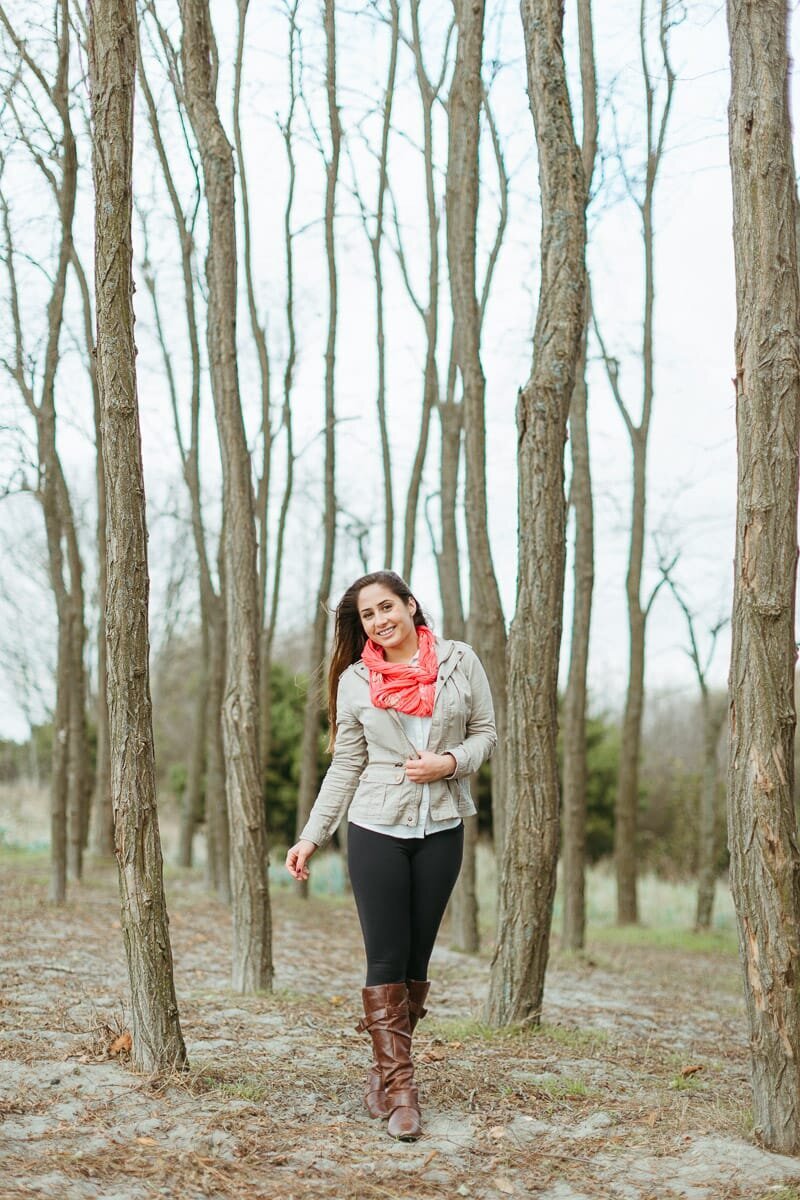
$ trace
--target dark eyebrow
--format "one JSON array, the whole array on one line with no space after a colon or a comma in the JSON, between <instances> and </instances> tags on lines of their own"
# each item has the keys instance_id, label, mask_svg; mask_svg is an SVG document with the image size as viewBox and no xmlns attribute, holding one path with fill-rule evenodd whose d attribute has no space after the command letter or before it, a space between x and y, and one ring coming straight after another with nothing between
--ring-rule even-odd
<instances>
[{"instance_id":1,"label":"dark eyebrow","mask_svg":"<svg viewBox=\"0 0 800 1200\"><path fill-rule=\"evenodd\" d=\"M367 606L367 607L360 610L360 615L364 616L372 611L371 606ZM391 600L387 597L382 601L379 602L378 606L380 606L388 603L391 604Z\"/></svg>"}]
</instances>

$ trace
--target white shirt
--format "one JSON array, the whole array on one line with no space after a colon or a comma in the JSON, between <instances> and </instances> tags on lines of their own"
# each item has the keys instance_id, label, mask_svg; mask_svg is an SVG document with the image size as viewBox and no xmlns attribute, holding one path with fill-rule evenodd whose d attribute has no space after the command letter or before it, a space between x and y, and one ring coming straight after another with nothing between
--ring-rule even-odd
<instances>
[{"instance_id":1,"label":"white shirt","mask_svg":"<svg viewBox=\"0 0 800 1200\"><path fill-rule=\"evenodd\" d=\"M417 825L413 828L403 824L389 825L369 824L363 821L350 819L361 827L390 836L406 838L417 838L455 827L461 823L461 817L433 820L430 815L430 787L426 782L422 787L422 794ZM432 718L403 713L396 709L399 718L411 743L419 751L426 749L428 741ZM414 663L418 658L418 651L409 662Z\"/></svg>"}]
</instances>

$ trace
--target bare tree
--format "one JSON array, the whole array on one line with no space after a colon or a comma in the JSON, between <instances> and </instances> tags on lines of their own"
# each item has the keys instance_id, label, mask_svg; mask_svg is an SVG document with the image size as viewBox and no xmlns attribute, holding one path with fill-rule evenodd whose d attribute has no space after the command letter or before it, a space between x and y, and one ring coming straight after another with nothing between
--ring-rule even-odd
<instances>
[{"instance_id":1,"label":"bare tree","mask_svg":"<svg viewBox=\"0 0 800 1200\"><path fill-rule=\"evenodd\" d=\"M570 663L564 703L562 744L563 748L563 934L564 946L579 950L584 945L586 920L585 895L587 775L586 746L586 713L589 642L594 574L594 525L587 414L586 353L591 296L587 277L585 319L569 419L572 471L569 500L575 512L575 539ZM598 135L597 94L591 0L578 0L578 21L582 106L582 158L587 190L591 191Z\"/></svg>"},{"instance_id":2,"label":"bare tree","mask_svg":"<svg viewBox=\"0 0 800 1200\"><path fill-rule=\"evenodd\" d=\"M216 56L208 0L181 0L183 81L187 108L201 157L209 222L209 238L206 268L208 287L207 339L212 386L223 463L223 526L221 538L221 571L226 623L226 679L222 718L231 842L231 872L233 915L233 987L243 993L272 988L271 919L267 874L267 842L259 769L259 611L253 488L239 392L236 340L236 249L233 152L222 124L216 102Z\"/></svg>"},{"instance_id":3,"label":"bare tree","mask_svg":"<svg viewBox=\"0 0 800 1200\"><path fill-rule=\"evenodd\" d=\"M484 14L483 0L457 0L455 7L458 34L456 60L448 98L449 135L446 201L449 280L453 315L454 358L461 379L466 476L465 483L465 507L469 561L470 597L467 634L485 665L494 698L499 747L492 764L492 802L495 848L499 860L503 850L506 782L505 622L489 543L486 491L485 382L480 353L481 317L476 280L476 235L479 189L478 153L483 86L481 76Z\"/></svg>"},{"instance_id":4,"label":"bare tree","mask_svg":"<svg viewBox=\"0 0 800 1200\"><path fill-rule=\"evenodd\" d=\"M195 286L195 231L199 193L186 205L182 202L141 50L141 39L137 39L140 83L153 143L166 187L179 245L187 335L191 368L189 384L189 440L187 446L182 430L178 378L169 341L161 316L156 281L148 260L144 263L143 278L153 304L157 340L161 350L179 456L191 506L191 521L199 578L201 662L196 698L192 746L190 750L177 860L184 866L191 865L193 835L200 815L202 775L205 770L205 803L207 838L207 874L209 884L226 904L231 901L229 828L226 799L222 712L225 683L225 618L223 600L213 578L202 504L200 457L201 354ZM147 3L142 28L153 26L161 48L179 112L186 108L178 75L178 55L151 3ZM186 146L194 179L200 175L191 147Z\"/></svg>"},{"instance_id":5,"label":"bare tree","mask_svg":"<svg viewBox=\"0 0 800 1200\"><path fill-rule=\"evenodd\" d=\"M697 858L698 890L695 926L696 930L707 930L711 928L716 881L717 843L717 815L718 771L717 752L720 734L725 718L725 708L712 693L708 684L708 672L716 647L718 636L728 623L728 618L716 621L710 629L707 653L702 661L695 625L695 618L672 575L673 563L661 561L660 569L686 620L689 639L689 655L700 687L703 743L703 774L698 823L698 854Z\"/></svg>"},{"instance_id":6,"label":"bare tree","mask_svg":"<svg viewBox=\"0 0 800 1200\"><path fill-rule=\"evenodd\" d=\"M519 394L517 410L519 524L517 605L508 643L508 753L516 768L508 774L509 801L500 872L496 946L492 962L486 1019L499 1026L519 1019L539 1023L549 943L559 838L559 803L556 747L558 662L561 636L565 558L564 442L585 317L585 215L587 195L580 150L576 144L563 56L563 8L561 0L522 0L521 11L525 39L529 93L538 147L542 214L540 295L535 328L531 377Z\"/></svg>"},{"instance_id":7,"label":"bare tree","mask_svg":"<svg viewBox=\"0 0 800 1200\"><path fill-rule=\"evenodd\" d=\"M132 996L132 1059L137 1069L150 1071L185 1065L186 1056L175 995L157 813L148 656L148 591L147 537L135 362L132 265L131 204L134 87L136 55L134 0L96 0L92 6L88 48L92 98L93 170L95 193L95 283L97 326L97 353L108 521L108 582L106 624L108 641L108 693L112 756L112 790L122 906L122 922Z\"/></svg>"},{"instance_id":8,"label":"bare tree","mask_svg":"<svg viewBox=\"0 0 800 1200\"><path fill-rule=\"evenodd\" d=\"M86 359L92 395L96 451L95 459L97 510L98 607L97 648L96 747L95 787L92 808L92 840L94 851L102 857L109 858L114 854L114 824L111 791L110 736L107 697L107 649L105 623L105 608L107 583L105 476L102 449L101 411L95 351L94 324L90 287L80 258L73 244L72 265L81 293Z\"/></svg>"},{"instance_id":9,"label":"bare tree","mask_svg":"<svg viewBox=\"0 0 800 1200\"><path fill-rule=\"evenodd\" d=\"M800 856L794 798L795 680L795 608L797 557L798 445L800 440L800 291L798 283L797 199L789 104L788 13L784 0L764 0L758 4L729 0L728 15L732 80L729 125L737 304L735 375L738 463L736 540L730 676L730 754L728 784L728 827L733 891L749 1023L755 1135L770 1149L785 1154L800 1154Z\"/></svg>"},{"instance_id":10,"label":"bare tree","mask_svg":"<svg viewBox=\"0 0 800 1200\"><path fill-rule=\"evenodd\" d=\"M646 155L644 184L641 196L635 194L633 184L626 179L628 191L640 213L644 251L644 311L642 329L643 396L640 421L636 425L623 398L617 361L608 354L594 315L594 329L599 342L611 389L631 442L633 465L633 480L631 504L631 532L626 583L629 625L629 670L621 740L619 775L615 815L615 854L617 881L617 914L619 923L635 923L638 919L636 880L636 838L639 791L639 762L643 708L646 622L655 598L655 590L643 606L641 592L645 535L647 450L654 393L654 313L655 291L654 252L654 197L659 170L663 160L667 127L671 110L675 79L669 56L669 32L672 21L669 0L659 0L659 41L661 61L657 78L652 74L647 55L648 0L640 0L639 40L645 95L646 131ZM664 83L661 110L657 112L656 93L658 81Z\"/></svg>"},{"instance_id":11,"label":"bare tree","mask_svg":"<svg viewBox=\"0 0 800 1200\"><path fill-rule=\"evenodd\" d=\"M9 208L4 192L0 196L13 329L13 359L1 363L15 383L36 427L38 481L34 490L42 508L47 539L50 576L55 598L58 623L58 648L51 790L51 897L59 903L65 899L67 869L73 878L80 878L87 825L88 790L87 783L86 689L84 659L86 636L84 615L83 568L70 496L57 447L56 428L56 384L68 273L73 251L73 224L77 187L77 148L71 120L69 86L70 54L70 27L67 0L59 0L55 12L56 67L52 81L39 65L0 4L0 25L19 57L20 73L26 72L24 90L50 152L43 154L26 125L12 89L5 96L20 137L53 195L58 215L58 250L47 309L47 326L41 371L30 368L31 359L26 346ZM56 115L57 129L51 129L39 108L43 99ZM41 375L37 399L36 376Z\"/></svg>"},{"instance_id":12,"label":"bare tree","mask_svg":"<svg viewBox=\"0 0 800 1200\"><path fill-rule=\"evenodd\" d=\"M390 48L381 113L381 133L380 148L377 154L377 177L376 198L373 211L369 212L360 190L354 169L354 189L360 212L361 220L370 249L375 289L377 376L376 401L381 448L384 501L384 545L383 562L387 568L391 568L394 556L394 495L390 443L386 399L386 346L383 247L385 227L391 121L396 79L400 36L400 15L397 0L389 0Z\"/></svg>"},{"instance_id":13,"label":"bare tree","mask_svg":"<svg viewBox=\"0 0 800 1200\"><path fill-rule=\"evenodd\" d=\"M335 0L324 0L324 21L326 48L326 85L330 138L330 153L326 157L325 240L328 280L328 326L325 360L325 434L323 556L313 622L308 687L303 728L297 814L297 831L299 835L308 818L318 784L318 738L321 701L319 683L323 676L329 612L328 607L333 574L336 527L335 451L335 361L338 309L338 296L334 228L341 143L341 129L336 87L336 33ZM299 894L307 895L307 880L297 884Z\"/></svg>"},{"instance_id":14,"label":"bare tree","mask_svg":"<svg viewBox=\"0 0 800 1200\"><path fill-rule=\"evenodd\" d=\"M285 436L286 454L286 472L276 533L271 593L268 598L264 582L261 651L261 778L266 782L269 766L272 731L271 667L278 612L288 514L293 493L295 456L292 411L292 398L297 357L297 332L295 318L294 209L297 175L294 142L294 122L298 96L298 48L299 38L297 20L299 0L285 0L289 30L288 62L289 68L289 101L285 120L281 127L288 168L288 181L283 221L286 282L285 313L286 317L287 349L283 372L281 426Z\"/></svg>"},{"instance_id":15,"label":"bare tree","mask_svg":"<svg viewBox=\"0 0 800 1200\"><path fill-rule=\"evenodd\" d=\"M431 414L440 402L440 387L437 360L439 321L439 234L440 224L439 203L436 195L433 120L434 105L441 96L449 61L448 53L452 24L445 42L439 76L434 81L429 75L425 63L420 25L420 0L411 0L410 9L412 33L410 42L422 107L423 135L423 153L428 241L428 278L427 295L424 302L417 298L403 251L396 206L394 212L399 262L408 294L423 324L425 335L425 362L423 378L423 399L419 431L406 501L402 566L403 578L410 578L414 559L419 498L429 436Z\"/></svg>"}]
</instances>

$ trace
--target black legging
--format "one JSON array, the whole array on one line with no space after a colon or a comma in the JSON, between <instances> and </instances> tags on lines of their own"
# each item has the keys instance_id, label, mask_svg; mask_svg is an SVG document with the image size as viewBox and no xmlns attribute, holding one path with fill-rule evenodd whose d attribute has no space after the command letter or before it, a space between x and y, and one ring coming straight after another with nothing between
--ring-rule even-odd
<instances>
[{"instance_id":1,"label":"black legging","mask_svg":"<svg viewBox=\"0 0 800 1200\"><path fill-rule=\"evenodd\" d=\"M348 828L348 861L350 877L363 935L367 959L366 987L409 979L426 980L429 960L443 915L460 870L463 851L464 824L420 838L401 838L372 831L350 822Z\"/></svg>"}]
</instances>

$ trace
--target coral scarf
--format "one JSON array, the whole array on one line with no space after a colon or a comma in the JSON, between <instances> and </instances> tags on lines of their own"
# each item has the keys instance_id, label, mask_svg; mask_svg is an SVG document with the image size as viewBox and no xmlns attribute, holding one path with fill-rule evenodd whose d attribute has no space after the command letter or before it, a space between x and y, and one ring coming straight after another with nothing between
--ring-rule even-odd
<instances>
[{"instance_id":1,"label":"coral scarf","mask_svg":"<svg viewBox=\"0 0 800 1200\"><path fill-rule=\"evenodd\" d=\"M360 656L370 672L370 694L372 705L381 708L392 708L410 715L431 716L433 711L438 663L433 632L426 625L417 626L419 663L414 664L389 662L385 657L383 648L368 639Z\"/></svg>"}]
</instances>

